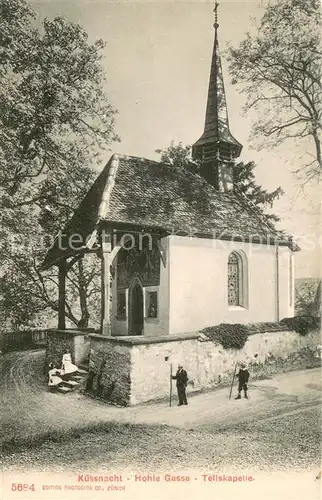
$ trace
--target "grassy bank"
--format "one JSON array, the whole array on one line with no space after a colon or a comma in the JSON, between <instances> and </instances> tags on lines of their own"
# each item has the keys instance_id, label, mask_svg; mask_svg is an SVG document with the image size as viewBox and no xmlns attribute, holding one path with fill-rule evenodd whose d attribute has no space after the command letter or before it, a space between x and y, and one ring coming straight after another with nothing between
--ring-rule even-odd
<instances>
[{"instance_id":1,"label":"grassy bank","mask_svg":"<svg viewBox=\"0 0 322 500\"><path fill-rule=\"evenodd\" d=\"M309 409L302 412L267 422L259 421L249 424L224 426L210 425L201 431L188 430L159 425L138 425L111 423L75 429L67 433L48 433L30 441L15 443L7 443L7 449L2 459L3 472L16 470L61 472L65 471L78 472L99 472L114 470L144 472L157 471L161 472L194 469L205 471L218 471L233 470L248 472L282 470L299 470L318 467L320 459L320 444L319 409Z\"/></svg>"},{"instance_id":2,"label":"grassy bank","mask_svg":"<svg viewBox=\"0 0 322 500\"><path fill-rule=\"evenodd\" d=\"M3 455L7 455L45 445L52 443L67 443L80 438L85 434L93 436L102 435L107 439L116 439L124 434L139 433L146 434L146 426L140 425L133 425L128 423L108 422L100 422L81 425L75 423L75 426L67 429L55 429L44 432L40 432L33 435L25 435L17 434L13 436L3 437L0 449ZM153 432L164 426L151 426Z\"/></svg>"}]
</instances>

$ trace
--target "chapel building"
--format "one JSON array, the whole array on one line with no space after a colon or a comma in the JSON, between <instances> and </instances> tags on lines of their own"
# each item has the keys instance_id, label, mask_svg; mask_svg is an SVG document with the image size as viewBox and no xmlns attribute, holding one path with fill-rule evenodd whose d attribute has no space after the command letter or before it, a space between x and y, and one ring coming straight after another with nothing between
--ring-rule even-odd
<instances>
[{"instance_id":1,"label":"chapel building","mask_svg":"<svg viewBox=\"0 0 322 500\"><path fill-rule=\"evenodd\" d=\"M294 315L294 253L297 249L292 240L274 227L255 206L239 193L234 183L234 162L241 152L242 146L230 131L218 40L218 24L216 19L204 131L192 148L193 159L200 163L200 173L196 174L188 169L175 169L172 165L138 157L114 154L109 161L48 253L42 266L44 270L54 265L59 266L60 288L59 329L65 329L65 282L68 265L71 259L82 258L88 252L96 252L102 273L101 334L116 337L160 337L198 331L206 327L224 323L246 323L275 322ZM73 235L78 235L78 243L72 240Z\"/></svg>"}]
</instances>

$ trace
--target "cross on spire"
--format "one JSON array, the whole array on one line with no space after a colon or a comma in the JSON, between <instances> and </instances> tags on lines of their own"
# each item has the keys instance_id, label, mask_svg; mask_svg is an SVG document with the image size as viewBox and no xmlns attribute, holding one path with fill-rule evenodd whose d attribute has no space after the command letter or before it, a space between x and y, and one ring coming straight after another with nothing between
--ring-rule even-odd
<instances>
[{"instance_id":1,"label":"cross on spire","mask_svg":"<svg viewBox=\"0 0 322 500\"><path fill-rule=\"evenodd\" d=\"M214 27L216 30L219 26L218 21L218 8L219 4L217 1L215 4L215 9L214 7L213 11L215 14L215 20Z\"/></svg>"}]
</instances>

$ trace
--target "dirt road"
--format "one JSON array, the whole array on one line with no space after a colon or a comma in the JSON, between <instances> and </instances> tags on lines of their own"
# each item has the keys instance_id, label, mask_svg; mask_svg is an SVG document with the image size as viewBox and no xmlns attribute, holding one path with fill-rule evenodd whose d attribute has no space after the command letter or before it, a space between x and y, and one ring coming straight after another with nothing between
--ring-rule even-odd
<instances>
[{"instance_id":1,"label":"dirt road","mask_svg":"<svg viewBox=\"0 0 322 500\"><path fill-rule=\"evenodd\" d=\"M37 433L42 429L66 428L73 426L102 421L115 421L132 423L165 424L182 428L210 430L215 426L222 429L235 423L240 424L272 419L318 407L320 403L320 369L314 369L285 373L268 380L255 381L249 384L249 400L228 400L228 389L224 388L196 395L188 395L189 406L176 407L176 400L170 409L168 401L128 408L119 408L87 397L78 393L71 393L67 395L48 393L43 373L44 351L26 351L8 353L0 359L3 376L1 381L2 411L4 422L3 434L8 438L8 433Z\"/></svg>"},{"instance_id":2,"label":"dirt road","mask_svg":"<svg viewBox=\"0 0 322 500\"><path fill-rule=\"evenodd\" d=\"M76 393L65 395L48 393L43 372L44 352L37 351L31 352L7 353L1 360L3 376L1 382L1 411L3 423L0 427L0 439L5 444L11 439L15 443L24 438L48 435L35 447L22 447L6 453L2 461L3 471L12 472L21 470L62 471L71 470L78 471L101 470L180 470L188 467L205 470L272 471L290 470L295 471L316 470L320 460L320 369L313 369L282 374L269 380L255 381L249 385L250 400L229 400L227 388L201 394L188 396L189 405L182 407L168 407L168 402L145 405L129 408L118 408ZM76 430L72 437L67 436L70 429ZM60 431L67 432L66 437L59 438ZM92 429L95 424L99 425L98 429ZM58 436L49 435L52 431Z\"/></svg>"}]
</instances>

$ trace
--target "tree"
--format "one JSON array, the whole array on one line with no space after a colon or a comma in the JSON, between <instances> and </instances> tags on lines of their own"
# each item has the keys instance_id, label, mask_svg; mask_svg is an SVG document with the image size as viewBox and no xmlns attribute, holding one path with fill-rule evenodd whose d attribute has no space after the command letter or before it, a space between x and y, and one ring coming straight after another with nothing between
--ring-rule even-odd
<instances>
[{"instance_id":1,"label":"tree","mask_svg":"<svg viewBox=\"0 0 322 500\"><path fill-rule=\"evenodd\" d=\"M234 188L237 194L245 197L253 204L254 204L261 213L269 221L278 221L279 219L276 215L266 213L266 207L272 207L275 200L279 198L283 193L282 187L277 187L274 191L270 192L264 189L256 183L254 171L256 167L254 162L243 163L243 161L235 164L233 169L234 175ZM165 163L170 163L174 169L187 169L195 173L199 173L200 164L191 158L191 146L183 146L182 143L176 145L173 141L168 148L155 150L161 155L161 161Z\"/></svg>"},{"instance_id":2,"label":"tree","mask_svg":"<svg viewBox=\"0 0 322 500\"><path fill-rule=\"evenodd\" d=\"M236 192L246 197L251 203L256 205L256 206L267 219L275 222L279 221L279 217L274 214L266 212L267 207L272 208L274 202L285 193L280 186L269 192L256 183L255 173L256 165L253 161L245 163L243 162L239 162L235 164L233 169L234 179L234 184Z\"/></svg>"},{"instance_id":3,"label":"tree","mask_svg":"<svg viewBox=\"0 0 322 500\"><path fill-rule=\"evenodd\" d=\"M173 165L177 169L183 169L187 168L191 171L195 173L199 173L199 163L193 160L191 156L191 145L183 145L180 141L177 145L172 141L168 147L164 149L157 149L155 152L161 155L161 161L165 163L169 163Z\"/></svg>"},{"instance_id":4,"label":"tree","mask_svg":"<svg viewBox=\"0 0 322 500\"><path fill-rule=\"evenodd\" d=\"M229 70L232 77L232 83L238 85L247 98L245 111L255 110L259 119L253 123L252 137L259 148L278 145L288 139L302 140L307 139L313 141L313 160L303 164L299 171L310 179L321 175L322 167L320 135L321 129L321 72L320 5L319 0L281 0L269 4L259 24L256 34L247 33L245 38L237 48L230 47L228 52Z\"/></svg>"},{"instance_id":5,"label":"tree","mask_svg":"<svg viewBox=\"0 0 322 500\"><path fill-rule=\"evenodd\" d=\"M3 229L7 231L6 237L2 238L1 253L1 263L0 296L2 300L2 307L6 313L5 318L10 318L13 327L28 326L37 326L44 323L58 311L58 274L56 266L43 273L39 269L39 264L43 261L49 245L60 227L64 224L71 210L67 204L67 200L63 203L56 204L55 199L51 206L47 205L36 213L31 205L18 209L5 210L6 224ZM66 286L65 316L76 326L87 327L91 316L94 321L93 326L98 326L100 299L100 263L96 255L87 255L80 259L73 259L69 262Z\"/></svg>"},{"instance_id":6,"label":"tree","mask_svg":"<svg viewBox=\"0 0 322 500\"><path fill-rule=\"evenodd\" d=\"M110 103L104 87L106 77L101 64L103 43L100 39L91 45L83 28L62 18L45 19L40 30L34 27L35 14L24 0L1 0L0 7L0 205L1 210L0 249L0 293L2 305L18 325L33 322L43 311L57 311L57 273L54 268L43 275L39 274L39 266L47 250L41 243L46 236L55 234L66 222L86 192L95 175L92 165L99 162L103 151L107 149L110 143L118 138L114 131L116 111ZM88 323L89 305L97 288L96 284L99 267L90 257L70 268L67 295L66 314L73 322L84 326ZM81 318L71 310L76 297L80 297Z\"/></svg>"},{"instance_id":7,"label":"tree","mask_svg":"<svg viewBox=\"0 0 322 500\"><path fill-rule=\"evenodd\" d=\"M295 284L296 286L296 291L295 295L296 299L295 304L295 311L296 315L306 315L321 316L321 280L313 278L301 279L297 279Z\"/></svg>"},{"instance_id":8,"label":"tree","mask_svg":"<svg viewBox=\"0 0 322 500\"><path fill-rule=\"evenodd\" d=\"M105 149L111 141L117 139L114 133L114 119L116 111L109 103L108 97L103 89L105 77L100 62L103 43L100 39L90 46L87 40L87 34L79 25L68 22L61 18L51 20L45 19L42 34L33 27L31 22L34 15L23 0L3 0L0 9L0 19L4 34L1 40L2 68L0 74L0 110L1 130L0 134L1 154L0 159L1 185L8 197L5 201L12 206L23 197L23 204L36 200L38 194L36 181L41 176L55 173L59 175L74 166L85 168L97 157L98 149Z\"/></svg>"}]
</instances>

